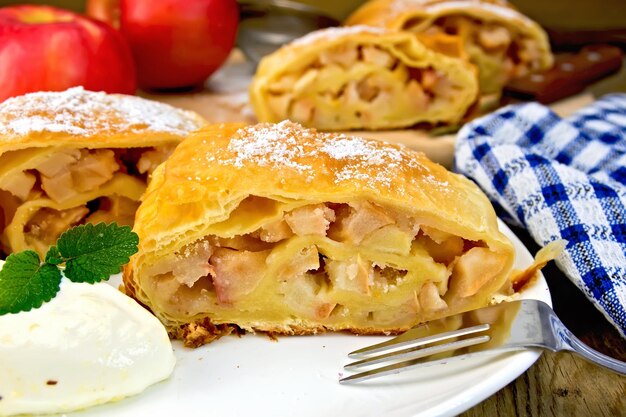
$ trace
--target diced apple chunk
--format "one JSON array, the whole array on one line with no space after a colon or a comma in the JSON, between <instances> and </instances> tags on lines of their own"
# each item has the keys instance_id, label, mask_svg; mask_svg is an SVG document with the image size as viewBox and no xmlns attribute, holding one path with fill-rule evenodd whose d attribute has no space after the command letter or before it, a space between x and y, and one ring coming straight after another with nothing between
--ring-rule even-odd
<instances>
[{"instance_id":1,"label":"diced apple chunk","mask_svg":"<svg viewBox=\"0 0 626 417\"><path fill-rule=\"evenodd\" d=\"M361 243L362 245L381 251L403 255L408 255L412 244L413 236L401 230L395 225L387 225L372 232L365 237Z\"/></svg>"},{"instance_id":2,"label":"diced apple chunk","mask_svg":"<svg viewBox=\"0 0 626 417\"><path fill-rule=\"evenodd\" d=\"M416 110L425 110L428 106L430 99L428 95L424 91L424 90L417 80L410 80L407 85L406 93L409 97L410 101Z\"/></svg>"},{"instance_id":3,"label":"diced apple chunk","mask_svg":"<svg viewBox=\"0 0 626 417\"><path fill-rule=\"evenodd\" d=\"M309 99L304 99L294 100L291 110L291 118L295 121L303 123L309 122L313 120L315 109L313 102Z\"/></svg>"},{"instance_id":4,"label":"diced apple chunk","mask_svg":"<svg viewBox=\"0 0 626 417\"><path fill-rule=\"evenodd\" d=\"M331 222L335 221L335 212L324 204L316 204L314 205L309 205L297 208L285 215L285 220L295 235L316 235L325 236Z\"/></svg>"},{"instance_id":5,"label":"diced apple chunk","mask_svg":"<svg viewBox=\"0 0 626 417\"><path fill-rule=\"evenodd\" d=\"M422 287L419 294L419 303L422 309L428 311L435 311L444 309L448 307L446 302L440 297L438 288L433 282L427 281Z\"/></svg>"},{"instance_id":6,"label":"diced apple chunk","mask_svg":"<svg viewBox=\"0 0 626 417\"><path fill-rule=\"evenodd\" d=\"M300 96L304 93L314 85L320 70L311 68L306 71L295 83L293 87L292 91L296 96Z\"/></svg>"},{"instance_id":7,"label":"diced apple chunk","mask_svg":"<svg viewBox=\"0 0 626 417\"><path fill-rule=\"evenodd\" d=\"M113 150L98 150L91 152L84 152L80 159L76 163L70 167L75 188L80 192L91 190L103 184L111 179L113 175L119 168Z\"/></svg>"},{"instance_id":8,"label":"diced apple chunk","mask_svg":"<svg viewBox=\"0 0 626 417\"><path fill-rule=\"evenodd\" d=\"M279 276L279 280L288 280L303 275L308 271L313 270L317 270L320 266L319 257L319 253L316 246L312 245L303 249L293 256L286 265L282 267Z\"/></svg>"},{"instance_id":9,"label":"diced apple chunk","mask_svg":"<svg viewBox=\"0 0 626 417\"><path fill-rule=\"evenodd\" d=\"M389 216L380 208L368 202L360 202L362 203L351 204L352 210L346 217L342 219L338 233L341 240L356 244L361 243L366 236L374 231L383 227L394 223L394 219Z\"/></svg>"},{"instance_id":10,"label":"diced apple chunk","mask_svg":"<svg viewBox=\"0 0 626 417\"><path fill-rule=\"evenodd\" d=\"M145 275L152 276L170 275L178 285L185 285L190 288L201 278L207 276L214 277L215 273L214 267L208 263L213 252L213 248L208 241L201 241L182 248L179 252L170 255L162 259L158 263L146 267Z\"/></svg>"},{"instance_id":11,"label":"diced apple chunk","mask_svg":"<svg viewBox=\"0 0 626 417\"><path fill-rule=\"evenodd\" d=\"M371 63L384 68L390 68L395 64L395 59L387 52L375 46L363 46L362 49L363 60L368 63Z\"/></svg>"},{"instance_id":12,"label":"diced apple chunk","mask_svg":"<svg viewBox=\"0 0 626 417\"><path fill-rule=\"evenodd\" d=\"M315 276L307 273L280 284L280 290L284 297L285 304L295 312L305 317L318 320L322 320L328 318L336 304L327 301L319 294L320 288Z\"/></svg>"},{"instance_id":13,"label":"diced apple chunk","mask_svg":"<svg viewBox=\"0 0 626 417\"><path fill-rule=\"evenodd\" d=\"M37 166L37 170L47 177L52 177L65 170L69 166L76 162L81 157L81 151L78 149L67 149L51 155L43 162Z\"/></svg>"},{"instance_id":14,"label":"diced apple chunk","mask_svg":"<svg viewBox=\"0 0 626 417\"><path fill-rule=\"evenodd\" d=\"M358 89L357 82L352 80L347 83L342 95L342 100L344 104L352 106L362 100L361 96Z\"/></svg>"},{"instance_id":15,"label":"diced apple chunk","mask_svg":"<svg viewBox=\"0 0 626 417\"><path fill-rule=\"evenodd\" d=\"M18 171L5 178L0 185L0 188L9 192L23 201L26 200L36 181L36 177L32 174L27 172Z\"/></svg>"},{"instance_id":16,"label":"diced apple chunk","mask_svg":"<svg viewBox=\"0 0 626 417\"><path fill-rule=\"evenodd\" d=\"M259 233L259 237L262 241L270 243L277 242L290 237L294 235L292 230L285 220L282 219L277 221L261 226Z\"/></svg>"},{"instance_id":17,"label":"diced apple chunk","mask_svg":"<svg viewBox=\"0 0 626 417\"><path fill-rule=\"evenodd\" d=\"M48 196L59 202L65 201L79 193L93 189L110 180L119 168L113 151L109 150L82 151L76 150L67 150L54 155L38 166L37 170L41 173L41 186Z\"/></svg>"},{"instance_id":18,"label":"diced apple chunk","mask_svg":"<svg viewBox=\"0 0 626 417\"><path fill-rule=\"evenodd\" d=\"M453 268L449 283L449 291L462 297L468 297L477 293L479 289L493 278L504 268L506 261L506 256L489 250L488 248L478 247L474 247L458 258Z\"/></svg>"},{"instance_id":19,"label":"diced apple chunk","mask_svg":"<svg viewBox=\"0 0 626 417\"><path fill-rule=\"evenodd\" d=\"M273 113L279 116L283 117L287 115L289 111L289 107L293 98L294 98L293 94L287 93L282 94L271 94L267 97L267 101L269 106Z\"/></svg>"},{"instance_id":20,"label":"diced apple chunk","mask_svg":"<svg viewBox=\"0 0 626 417\"><path fill-rule=\"evenodd\" d=\"M357 83L356 89L359 97L362 101L369 102L373 101L381 92L381 88L375 81L374 77L368 77Z\"/></svg>"},{"instance_id":21,"label":"diced apple chunk","mask_svg":"<svg viewBox=\"0 0 626 417\"><path fill-rule=\"evenodd\" d=\"M394 220L398 228L413 238L417 235L420 230L420 226L416 219L398 210L388 208L386 211Z\"/></svg>"},{"instance_id":22,"label":"diced apple chunk","mask_svg":"<svg viewBox=\"0 0 626 417\"><path fill-rule=\"evenodd\" d=\"M420 235L417 239L418 244L424 247L435 262L449 264L458 256L459 256L463 253L464 241L461 237L451 235L445 239L439 239L439 243L426 235Z\"/></svg>"},{"instance_id":23,"label":"diced apple chunk","mask_svg":"<svg viewBox=\"0 0 626 417\"><path fill-rule=\"evenodd\" d=\"M247 251L240 251L223 248L216 248L210 259L210 263L215 267L215 276L213 276L213 282L219 302L227 304L236 302L251 292L258 286L265 268L265 261L270 251L253 252Z\"/></svg>"},{"instance_id":24,"label":"diced apple chunk","mask_svg":"<svg viewBox=\"0 0 626 417\"><path fill-rule=\"evenodd\" d=\"M58 202L63 202L77 195L78 191L74 187L72 176L71 172L67 169L50 177L41 174L41 187L49 197Z\"/></svg>"},{"instance_id":25,"label":"diced apple chunk","mask_svg":"<svg viewBox=\"0 0 626 417\"><path fill-rule=\"evenodd\" d=\"M215 277L216 273L214 267L208 263L213 252L213 248L206 240L199 243L183 249L180 253L176 255L177 261L172 266L172 271L175 278L182 284L192 287L196 281L202 277L207 276Z\"/></svg>"},{"instance_id":26,"label":"diced apple chunk","mask_svg":"<svg viewBox=\"0 0 626 417\"><path fill-rule=\"evenodd\" d=\"M322 51L319 55L320 63L324 66L330 64L335 63L339 64L345 68L350 68L354 64L355 64L358 58L358 51L354 46L350 45L343 45L339 47L331 50Z\"/></svg>"},{"instance_id":27,"label":"diced apple chunk","mask_svg":"<svg viewBox=\"0 0 626 417\"><path fill-rule=\"evenodd\" d=\"M480 45L487 49L506 48L510 44L511 40L511 36L509 32L505 27L499 26L487 26L480 29L477 38Z\"/></svg>"},{"instance_id":28,"label":"diced apple chunk","mask_svg":"<svg viewBox=\"0 0 626 417\"><path fill-rule=\"evenodd\" d=\"M359 255L346 260L329 260L326 264L325 269L329 279L332 283L334 288L341 290L352 291L364 294L370 294L370 287L373 283L373 277L371 264L365 260Z\"/></svg>"}]
</instances>

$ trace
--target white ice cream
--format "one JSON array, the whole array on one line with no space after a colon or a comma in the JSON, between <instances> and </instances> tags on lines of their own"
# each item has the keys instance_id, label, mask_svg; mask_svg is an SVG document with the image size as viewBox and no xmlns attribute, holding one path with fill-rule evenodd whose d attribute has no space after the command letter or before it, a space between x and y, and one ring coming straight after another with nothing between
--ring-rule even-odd
<instances>
[{"instance_id":1,"label":"white ice cream","mask_svg":"<svg viewBox=\"0 0 626 417\"><path fill-rule=\"evenodd\" d=\"M0 316L0 416L24 413L35 414L61 412L92 406L139 393L152 384L165 379L172 373L175 362L172 347L165 330L158 320L136 302L105 283L95 284L74 283L63 277L60 291L55 298L38 309L20 313Z\"/></svg>"}]
</instances>

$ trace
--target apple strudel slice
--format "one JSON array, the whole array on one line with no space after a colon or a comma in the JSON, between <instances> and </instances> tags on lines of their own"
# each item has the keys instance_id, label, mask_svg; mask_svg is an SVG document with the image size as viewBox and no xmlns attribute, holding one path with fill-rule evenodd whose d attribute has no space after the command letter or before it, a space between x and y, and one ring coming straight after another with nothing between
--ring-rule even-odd
<instances>
[{"instance_id":1,"label":"apple strudel slice","mask_svg":"<svg viewBox=\"0 0 626 417\"><path fill-rule=\"evenodd\" d=\"M322 130L383 129L409 127L419 123L438 124L452 124L460 121L477 98L478 86L474 68L465 61L432 51L419 42L413 34L363 26L345 28L328 28L311 33L285 46L262 60L250 85L250 101L260 122L277 122L287 119Z\"/></svg>"},{"instance_id":2,"label":"apple strudel slice","mask_svg":"<svg viewBox=\"0 0 626 417\"><path fill-rule=\"evenodd\" d=\"M287 120L278 124L238 125L212 125L191 134L156 171L138 210L134 229L140 237L139 250L124 270L125 291L150 308L174 336L193 346L204 344L236 328L282 334L307 334L330 330L366 334L399 333L420 322L488 304L495 293L510 286L508 279L515 254L511 242L499 231L492 205L474 183L428 160L422 153L386 143L308 129Z\"/></svg>"},{"instance_id":3,"label":"apple strudel slice","mask_svg":"<svg viewBox=\"0 0 626 417\"><path fill-rule=\"evenodd\" d=\"M37 92L9 99L0 104L0 241L6 254L32 248L42 256L66 229L78 224L116 221L120 224L132 225L136 208L145 189L148 177L155 167L164 160L187 134L206 123L194 113L137 97L93 92L78 87L61 92Z\"/></svg>"},{"instance_id":4,"label":"apple strudel slice","mask_svg":"<svg viewBox=\"0 0 626 417\"><path fill-rule=\"evenodd\" d=\"M531 72L549 68L553 62L547 35L538 24L512 7L505 0L371 0L355 11L346 21L346 25L368 25L412 32L417 34L422 41L437 48L438 39L454 36L460 37L469 60L479 68L480 89L482 94L500 94L502 88L510 79L526 75Z\"/></svg>"}]
</instances>

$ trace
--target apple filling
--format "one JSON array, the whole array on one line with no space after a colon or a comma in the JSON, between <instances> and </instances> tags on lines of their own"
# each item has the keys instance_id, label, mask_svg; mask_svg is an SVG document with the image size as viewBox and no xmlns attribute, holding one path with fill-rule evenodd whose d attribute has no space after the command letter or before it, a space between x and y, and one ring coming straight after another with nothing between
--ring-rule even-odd
<instances>
[{"instance_id":1,"label":"apple filling","mask_svg":"<svg viewBox=\"0 0 626 417\"><path fill-rule=\"evenodd\" d=\"M507 83L511 79L524 76L542 68L542 53L538 41L522 33L512 32L510 28L491 22L485 22L461 15L449 15L437 19L425 29L422 21L407 21L403 28L404 30L420 32L420 37L427 43L432 43L432 39L443 38L450 36L459 36L463 41L465 50L471 62L475 64L479 69L480 84L483 91L489 86L501 86Z\"/></svg>"},{"instance_id":2,"label":"apple filling","mask_svg":"<svg viewBox=\"0 0 626 417\"><path fill-rule=\"evenodd\" d=\"M214 325L234 323L245 329L292 332L302 323L335 329L377 329L395 331L415 325L415 316L432 317L451 307L457 308L467 302L506 269L506 255L490 250L483 242L467 240L429 225L396 209L362 201L346 203L325 202L289 208L262 219L240 234L233 236L210 235L191 243L151 264L146 261L140 275L142 289L161 314L174 320L190 321L208 318ZM259 197L248 197L240 206L269 201Z\"/></svg>"},{"instance_id":3,"label":"apple filling","mask_svg":"<svg viewBox=\"0 0 626 417\"><path fill-rule=\"evenodd\" d=\"M353 42L340 45L323 51L313 60L295 70L286 72L268 85L268 105L278 119L289 119L306 125L332 129L337 126L376 128L382 122L405 126L415 124L414 118L417 113L423 122L440 122L440 110L450 104L463 87L454 83L442 72L430 66L416 67L408 66L383 47L377 45L357 44Z\"/></svg>"},{"instance_id":4,"label":"apple filling","mask_svg":"<svg viewBox=\"0 0 626 417\"><path fill-rule=\"evenodd\" d=\"M145 188L148 176L173 150L173 146L158 148L117 149L63 149L51 154L39 151L13 166L0 177L0 223L3 248L9 252L31 248L43 255L64 231L73 226L86 223L111 222L132 226L139 199ZM23 151L6 154L0 157L20 161L18 153Z\"/></svg>"}]
</instances>

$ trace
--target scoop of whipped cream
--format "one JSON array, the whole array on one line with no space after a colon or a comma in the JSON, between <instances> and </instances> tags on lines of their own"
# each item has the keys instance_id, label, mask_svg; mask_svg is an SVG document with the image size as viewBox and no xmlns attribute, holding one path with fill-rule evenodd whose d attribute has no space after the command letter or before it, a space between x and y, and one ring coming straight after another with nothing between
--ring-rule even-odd
<instances>
[{"instance_id":1,"label":"scoop of whipped cream","mask_svg":"<svg viewBox=\"0 0 626 417\"><path fill-rule=\"evenodd\" d=\"M139 393L149 386L170 376L176 363L170 341L162 324L135 301L105 283L94 284L74 283L63 277L60 291L53 300L32 311L0 316L0 415L58 413L96 405Z\"/></svg>"}]
</instances>

